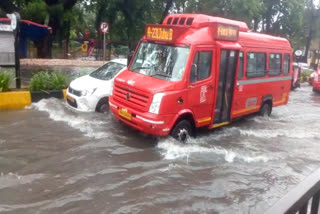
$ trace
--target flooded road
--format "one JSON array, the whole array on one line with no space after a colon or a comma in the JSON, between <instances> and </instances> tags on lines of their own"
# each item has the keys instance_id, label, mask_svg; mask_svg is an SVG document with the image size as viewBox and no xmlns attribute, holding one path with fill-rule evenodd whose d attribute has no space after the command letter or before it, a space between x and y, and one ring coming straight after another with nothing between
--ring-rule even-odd
<instances>
[{"instance_id":1,"label":"flooded road","mask_svg":"<svg viewBox=\"0 0 320 214\"><path fill-rule=\"evenodd\" d=\"M319 124L320 106L320 95L314 94L310 86L303 86L290 94L290 103L286 106L274 108L271 118L248 117L223 128L208 132L202 132L198 138L189 140L186 145L175 142L172 138L154 139L117 122L109 113L105 115L96 113L85 114L74 112L66 108L64 102L56 99L43 100L24 110L0 112L0 212L9 213L154 213L262 213L308 175L320 167L320 128Z\"/></svg>"}]
</instances>

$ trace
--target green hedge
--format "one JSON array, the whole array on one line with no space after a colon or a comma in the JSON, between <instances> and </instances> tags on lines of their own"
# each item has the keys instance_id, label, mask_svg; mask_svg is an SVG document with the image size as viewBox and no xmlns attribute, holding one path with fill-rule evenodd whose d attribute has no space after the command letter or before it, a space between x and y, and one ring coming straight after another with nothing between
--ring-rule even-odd
<instances>
[{"instance_id":1,"label":"green hedge","mask_svg":"<svg viewBox=\"0 0 320 214\"><path fill-rule=\"evenodd\" d=\"M64 75L60 73L54 73L44 72L42 71L33 75L30 81L30 91L38 91L55 90L59 90L67 88L69 81L66 75Z\"/></svg>"},{"instance_id":2,"label":"green hedge","mask_svg":"<svg viewBox=\"0 0 320 214\"><path fill-rule=\"evenodd\" d=\"M9 91L9 86L12 80L12 75L9 73L5 72L1 72L0 75L0 92L4 92Z\"/></svg>"}]
</instances>

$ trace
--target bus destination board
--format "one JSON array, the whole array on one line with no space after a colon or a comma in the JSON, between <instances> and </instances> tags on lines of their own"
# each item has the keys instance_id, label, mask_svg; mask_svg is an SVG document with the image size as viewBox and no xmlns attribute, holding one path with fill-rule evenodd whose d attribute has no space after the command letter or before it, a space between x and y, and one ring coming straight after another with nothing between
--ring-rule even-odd
<instances>
[{"instance_id":1,"label":"bus destination board","mask_svg":"<svg viewBox=\"0 0 320 214\"><path fill-rule=\"evenodd\" d=\"M238 39L238 35L239 31L238 27L227 25L218 24L217 31L217 39L228 40L237 41Z\"/></svg>"},{"instance_id":2,"label":"bus destination board","mask_svg":"<svg viewBox=\"0 0 320 214\"><path fill-rule=\"evenodd\" d=\"M159 40L166 41L172 41L173 37L173 30L172 28L168 28L158 27L148 26L146 31L146 35L147 39Z\"/></svg>"}]
</instances>

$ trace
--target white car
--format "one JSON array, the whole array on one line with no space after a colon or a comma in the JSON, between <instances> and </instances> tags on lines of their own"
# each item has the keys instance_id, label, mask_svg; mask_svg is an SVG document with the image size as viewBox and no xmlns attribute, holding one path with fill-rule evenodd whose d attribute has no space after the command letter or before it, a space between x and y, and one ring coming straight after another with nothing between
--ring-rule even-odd
<instances>
[{"instance_id":1,"label":"white car","mask_svg":"<svg viewBox=\"0 0 320 214\"><path fill-rule=\"evenodd\" d=\"M73 109L80 111L87 112L94 111L101 112L105 112L109 109L108 102L108 97L111 95L113 87L113 82L115 77L126 68L127 64L127 59L116 59L112 60L88 75L83 76L76 79L71 82L67 90L67 105Z\"/></svg>"}]
</instances>

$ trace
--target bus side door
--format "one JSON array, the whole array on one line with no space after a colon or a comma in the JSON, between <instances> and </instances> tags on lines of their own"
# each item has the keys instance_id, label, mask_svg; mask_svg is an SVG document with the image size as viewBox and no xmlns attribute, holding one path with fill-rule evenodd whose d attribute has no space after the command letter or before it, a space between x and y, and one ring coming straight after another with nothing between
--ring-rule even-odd
<instances>
[{"instance_id":1,"label":"bus side door","mask_svg":"<svg viewBox=\"0 0 320 214\"><path fill-rule=\"evenodd\" d=\"M235 78L237 67L237 62L239 50L221 49L220 55L219 72L219 76L217 82L218 82L214 113L214 120L213 127L218 127L226 123L230 122L231 118L231 114L232 104L234 89Z\"/></svg>"},{"instance_id":2,"label":"bus side door","mask_svg":"<svg viewBox=\"0 0 320 214\"><path fill-rule=\"evenodd\" d=\"M214 98L214 68L213 64L214 62L214 48L195 48L193 52L193 57L189 79L188 86L188 103L194 115L197 127L209 125L212 119L212 115Z\"/></svg>"}]
</instances>

